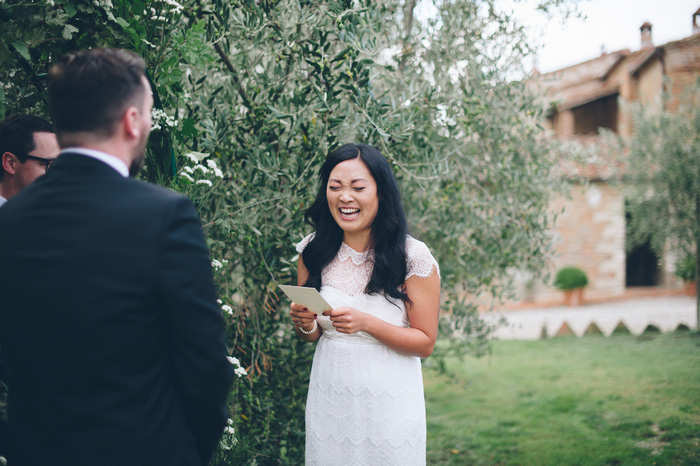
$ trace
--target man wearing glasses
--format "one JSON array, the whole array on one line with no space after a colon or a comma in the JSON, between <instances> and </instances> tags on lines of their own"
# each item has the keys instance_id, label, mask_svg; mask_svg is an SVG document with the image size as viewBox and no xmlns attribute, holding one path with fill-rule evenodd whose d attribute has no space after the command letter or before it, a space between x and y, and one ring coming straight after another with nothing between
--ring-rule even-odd
<instances>
[{"instance_id":1,"label":"man wearing glasses","mask_svg":"<svg viewBox=\"0 0 700 466\"><path fill-rule=\"evenodd\" d=\"M22 114L15 114L0 123L0 155L1 159L0 178L0 206L40 176L46 173L50 164L58 155L60 151L56 136L50 123L45 120L35 116ZM4 454L7 447L5 443L7 436L5 424L0 422L0 455ZM0 384L5 384L5 370L3 356L0 348Z\"/></svg>"},{"instance_id":2,"label":"man wearing glasses","mask_svg":"<svg viewBox=\"0 0 700 466\"><path fill-rule=\"evenodd\" d=\"M18 193L37 178L46 173L51 163L58 155L60 150L56 136L50 123L36 116L20 114L15 114L0 123L0 154L2 158L2 168L0 172L0 206Z\"/></svg>"}]
</instances>

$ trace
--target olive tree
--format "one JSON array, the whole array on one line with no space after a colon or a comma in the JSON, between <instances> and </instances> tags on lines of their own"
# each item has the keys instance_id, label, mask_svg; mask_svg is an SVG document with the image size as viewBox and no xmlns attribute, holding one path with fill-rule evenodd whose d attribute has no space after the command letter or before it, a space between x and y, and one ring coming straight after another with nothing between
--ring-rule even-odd
<instances>
[{"instance_id":1,"label":"olive tree","mask_svg":"<svg viewBox=\"0 0 700 466\"><path fill-rule=\"evenodd\" d=\"M692 258L694 273L689 274L697 284L700 274L700 82L696 82L685 90L678 106L672 109L670 96L665 95L661 106L628 105L634 132L627 138L616 139L614 135L608 134L608 140L619 143L618 151L621 155L621 179L625 187L626 201L630 218L628 236L632 244L639 244L649 241L660 257L669 252L677 257L679 266L686 258ZM700 323L700 294L696 304L696 314Z\"/></svg>"}]
</instances>

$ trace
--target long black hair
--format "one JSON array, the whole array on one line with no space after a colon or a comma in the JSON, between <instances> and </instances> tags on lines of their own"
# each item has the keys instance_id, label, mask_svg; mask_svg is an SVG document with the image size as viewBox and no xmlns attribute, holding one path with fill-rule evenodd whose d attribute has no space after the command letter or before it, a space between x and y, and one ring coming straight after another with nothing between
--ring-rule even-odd
<instances>
[{"instance_id":1,"label":"long black hair","mask_svg":"<svg viewBox=\"0 0 700 466\"><path fill-rule=\"evenodd\" d=\"M382 293L387 297L397 298L407 303L411 301L402 288L407 272L406 247L406 237L408 229L399 189L389 164L383 155L375 148L366 144L348 143L332 152L326 159L319 172L320 185L315 201L305 213L305 222L315 228L315 234L302 253L303 262L309 274L304 286L320 289L322 269L330 263L339 251L343 238L343 231L333 218L329 208L326 191L330 174L334 167L344 161L359 158L366 166L377 184L378 210L372 225L370 238L374 253L374 265L371 277L364 292L372 294Z\"/></svg>"}]
</instances>

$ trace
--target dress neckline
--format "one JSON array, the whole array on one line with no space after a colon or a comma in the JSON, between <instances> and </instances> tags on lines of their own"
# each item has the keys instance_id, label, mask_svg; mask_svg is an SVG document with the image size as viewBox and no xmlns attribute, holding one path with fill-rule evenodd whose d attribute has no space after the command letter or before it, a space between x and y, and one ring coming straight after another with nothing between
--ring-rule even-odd
<instances>
[{"instance_id":1,"label":"dress neckline","mask_svg":"<svg viewBox=\"0 0 700 466\"><path fill-rule=\"evenodd\" d=\"M355 250L346 243L344 242L346 241L342 241L342 246L344 246L350 251L353 253L361 255L365 255L373 251L373 249L369 249L366 251L357 251Z\"/></svg>"},{"instance_id":2,"label":"dress neckline","mask_svg":"<svg viewBox=\"0 0 700 466\"><path fill-rule=\"evenodd\" d=\"M366 250L368 251L359 252L355 250L343 241L340 248L337 256L339 260L343 260L347 258L351 259L353 263L357 265L361 264L369 259L373 259L374 255L374 250L372 249Z\"/></svg>"}]
</instances>

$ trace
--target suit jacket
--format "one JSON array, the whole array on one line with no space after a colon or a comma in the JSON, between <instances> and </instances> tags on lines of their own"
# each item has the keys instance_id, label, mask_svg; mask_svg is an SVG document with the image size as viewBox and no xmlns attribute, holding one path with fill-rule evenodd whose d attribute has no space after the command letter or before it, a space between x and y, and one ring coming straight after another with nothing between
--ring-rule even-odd
<instances>
[{"instance_id":1,"label":"suit jacket","mask_svg":"<svg viewBox=\"0 0 700 466\"><path fill-rule=\"evenodd\" d=\"M7 364L11 445L8 465L204 465L210 460L227 419L226 398L234 374L226 356L223 322L216 300L209 257L196 211L187 199L171 191L122 176L106 164L86 156L67 153L57 159L48 172L0 208L0 341Z\"/></svg>"}]
</instances>

